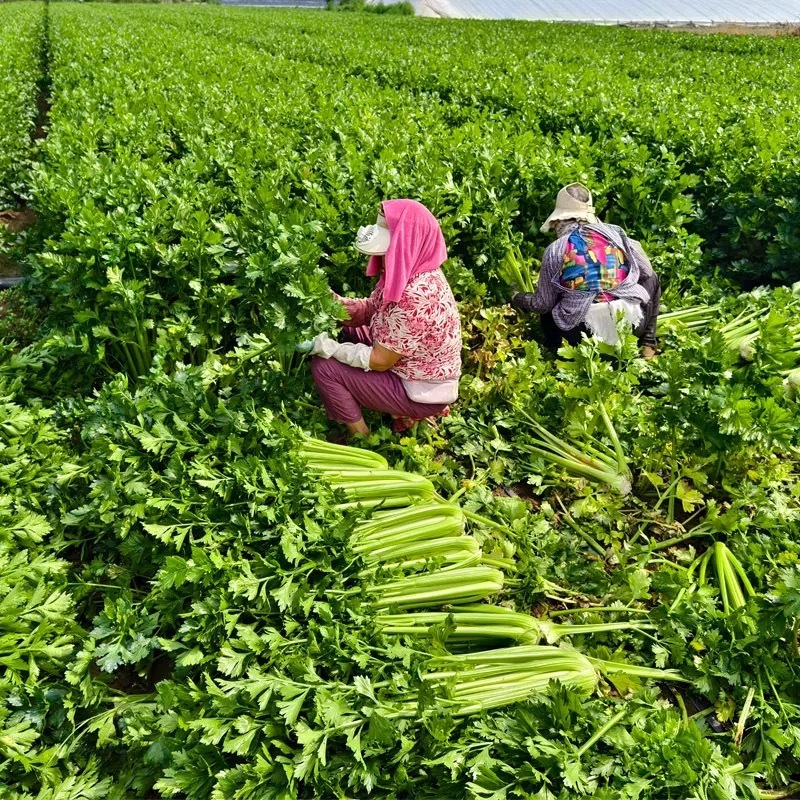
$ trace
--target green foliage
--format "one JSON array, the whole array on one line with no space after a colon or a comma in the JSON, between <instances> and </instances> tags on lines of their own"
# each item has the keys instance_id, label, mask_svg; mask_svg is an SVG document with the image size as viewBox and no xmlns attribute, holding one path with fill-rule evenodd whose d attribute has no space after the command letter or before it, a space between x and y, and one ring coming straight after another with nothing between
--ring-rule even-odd
<instances>
[{"instance_id":1,"label":"green foliage","mask_svg":"<svg viewBox=\"0 0 800 800\"><path fill-rule=\"evenodd\" d=\"M798 365L797 292L784 287L735 296L734 283L796 276L797 42L521 24L403 19L238 9L16 3L0 7L0 73L16 64L19 94L0 94L0 115L20 122L0 144L0 170L15 163L10 185L35 203L40 229L16 243L33 281L0 344L0 797L6 798L256 798L596 798L756 798L758 782L785 787L800 770L798 408L791 378ZM460 503L454 536L464 548L385 550L362 538L387 518L347 505L365 497L351 475L325 480L303 455L308 439L293 423L321 432L324 419L294 345L342 316L328 289L367 290L362 261L351 248L353 230L391 196L417 197L440 218L451 256L444 268L461 302L465 348L461 398L441 427L394 437L382 428L362 445L381 451L393 471L367 501L408 502L410 481L430 508ZM503 303L547 242L537 233L559 186L577 178L592 185L601 215L640 238L667 286L666 303L705 307L662 328L662 355L645 363L630 335L614 348L589 341L546 354L536 319L520 319ZM489 662L461 614L435 604L419 582L441 578L465 596L498 597L479 612L517 619L583 653L580 693L536 675L536 696L521 699L499 684L482 714L447 706L477 674L429 675L458 650L469 664ZM45 12L48 20L51 124L30 171L28 142ZM556 447L571 442L567 465L531 445L531 429ZM648 677L677 675L692 682L670 690L645 687ZM405 607L419 607L424 629L410 631ZM30 301L42 309L23 330Z\"/></svg>"},{"instance_id":2,"label":"green foliage","mask_svg":"<svg viewBox=\"0 0 800 800\"><path fill-rule=\"evenodd\" d=\"M643 241L665 283L684 291L717 264L726 264L718 280L767 276L773 259L781 262L780 278L794 274L792 225L767 216L746 235L730 227L746 223L740 212L708 218L726 199L736 153L761 147L786 154L793 128L780 122L792 113L795 94L765 105L756 78L747 85L734 123L707 96L728 74L767 64L790 85L793 41L752 41L744 51L734 40L714 41L715 72L707 70L708 46L702 39L668 38L639 32L580 29L588 50L609 54L584 70L577 55L573 74L591 76L592 91L564 91L558 36L568 41L575 29L500 24L488 27L453 21L465 54L437 46L439 31L421 20L380 21L288 14L273 18L267 34L260 10L227 15L216 9L56 7L51 12L52 124L30 187L50 239L32 259L35 289L52 304L52 319L71 332L60 345L65 362L90 379L122 369L134 379L146 374L157 353L175 363L200 364L209 353L232 349L238 335L267 335L278 358L285 358L295 342L331 325L335 312L324 281L364 288L350 244L353 230L384 196L417 196L440 217L453 259L455 288L471 296L483 286L505 295L495 271L524 235L527 239L550 210L555 187L577 177L591 184L603 215ZM165 71L174 77L155 102L146 87L159 84ZM540 238L523 243L523 264L545 241ZM381 54L360 44L373 36L380 24ZM778 118L755 125L753 107ZM626 52L626 70L619 71L612 53ZM495 56L509 41L514 45L503 60ZM745 241L752 254L743 259L737 250ZM211 52L202 44L210 37L218 41Z\"/></svg>"},{"instance_id":3,"label":"green foliage","mask_svg":"<svg viewBox=\"0 0 800 800\"><path fill-rule=\"evenodd\" d=\"M36 114L35 98L41 74L40 53L43 39L44 7L36 4L0 4L0 209L12 205L25 190L24 182L31 155L31 135Z\"/></svg>"},{"instance_id":4,"label":"green foliage","mask_svg":"<svg viewBox=\"0 0 800 800\"><path fill-rule=\"evenodd\" d=\"M16 287L3 291L0 295L0 342L7 346L18 348L29 344L37 337L39 330L40 313L20 287Z\"/></svg>"},{"instance_id":5,"label":"green foliage","mask_svg":"<svg viewBox=\"0 0 800 800\"><path fill-rule=\"evenodd\" d=\"M415 10L413 4L408 0L400 0L400 2L385 3L381 2L367 4L364 9L370 13L398 16L415 16Z\"/></svg>"}]
</instances>

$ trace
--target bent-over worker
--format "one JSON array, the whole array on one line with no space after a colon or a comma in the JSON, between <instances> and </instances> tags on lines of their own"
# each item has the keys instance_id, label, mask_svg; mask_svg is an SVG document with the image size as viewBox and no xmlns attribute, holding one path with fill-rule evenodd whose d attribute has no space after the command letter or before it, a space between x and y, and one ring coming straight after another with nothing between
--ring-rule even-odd
<instances>
[{"instance_id":1,"label":"bent-over worker","mask_svg":"<svg viewBox=\"0 0 800 800\"><path fill-rule=\"evenodd\" d=\"M323 333L313 339L311 371L329 418L345 425L349 434L368 434L362 408L393 415L395 430L404 430L416 422L450 413L448 405L457 399L461 364L461 328L457 304L441 268L448 255L439 223L426 207L413 199L384 200L376 223L359 229L354 247L370 257L365 274L379 278L369 298L353 299L337 296L350 316L344 323L344 337L351 341L339 343Z\"/></svg>"},{"instance_id":2,"label":"bent-over worker","mask_svg":"<svg viewBox=\"0 0 800 800\"><path fill-rule=\"evenodd\" d=\"M656 353L656 327L661 293L660 282L639 242L629 237L621 227L603 223L597 219L590 191L580 183L572 183L558 192L555 208L541 228L541 232L554 232L557 238L545 251L536 292L515 294L511 302L516 310L540 313L546 347L559 347L562 339L573 345L579 344L583 333L613 345L618 342L616 321L619 314L629 324L638 338L643 358L652 358Z\"/></svg>"}]
</instances>

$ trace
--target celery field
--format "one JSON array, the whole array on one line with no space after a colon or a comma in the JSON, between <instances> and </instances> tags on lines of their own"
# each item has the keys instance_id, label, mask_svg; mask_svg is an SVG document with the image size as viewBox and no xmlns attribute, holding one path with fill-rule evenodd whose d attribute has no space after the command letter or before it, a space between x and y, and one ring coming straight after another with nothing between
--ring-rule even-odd
<instances>
[{"instance_id":1,"label":"celery field","mask_svg":"<svg viewBox=\"0 0 800 800\"><path fill-rule=\"evenodd\" d=\"M0 224L0 255L25 273L24 285L0 293L0 800L576 800L770 800L800 789L800 37L742 37L534 23L434 20L355 13L141 4L0 2L0 211L23 211L36 222L22 231ZM371 290L353 237L385 198L419 199L440 219L450 257L443 269L459 303L464 337L460 398L436 429L421 424L400 435L377 415L367 416L372 435L347 447L327 443L328 423L298 343L335 328L342 314L329 289L356 297ZM574 180L592 188L599 215L641 241L664 285L658 358L645 362L632 335L614 347L591 342L547 352L538 319L511 310L512 285L534 284L547 238L538 232L560 187Z\"/></svg>"}]
</instances>

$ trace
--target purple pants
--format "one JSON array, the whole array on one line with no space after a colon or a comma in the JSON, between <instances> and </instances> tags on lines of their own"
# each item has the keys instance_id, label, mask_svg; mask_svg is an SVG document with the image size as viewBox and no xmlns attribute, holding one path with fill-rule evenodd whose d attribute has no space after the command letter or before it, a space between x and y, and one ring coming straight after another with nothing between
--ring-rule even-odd
<instances>
[{"instance_id":1,"label":"purple pants","mask_svg":"<svg viewBox=\"0 0 800 800\"><path fill-rule=\"evenodd\" d=\"M399 376L391 370L383 372L367 372L342 363L332 358L328 359L313 357L311 361L311 372L329 419L341 423L354 423L363 417L362 408L398 416L422 419L440 414L448 405L419 403L409 400ZM367 328L345 328L345 338L371 344Z\"/></svg>"}]
</instances>

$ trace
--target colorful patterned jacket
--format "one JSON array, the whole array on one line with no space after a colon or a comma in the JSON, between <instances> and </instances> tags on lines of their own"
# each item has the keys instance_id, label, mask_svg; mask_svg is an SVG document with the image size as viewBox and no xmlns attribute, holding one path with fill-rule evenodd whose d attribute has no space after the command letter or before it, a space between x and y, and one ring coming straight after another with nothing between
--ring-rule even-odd
<instances>
[{"instance_id":1,"label":"colorful patterned jacket","mask_svg":"<svg viewBox=\"0 0 800 800\"><path fill-rule=\"evenodd\" d=\"M515 308L524 311L542 313L552 312L553 319L561 330L570 330L582 323L591 305L600 293L583 289L572 289L562 285L562 269L569 236L576 227L572 227L550 245L544 253L540 275L535 293L518 293L512 301ZM627 277L613 288L604 293L616 298L637 301L645 305L650 299L649 293L640 284L641 280L653 276L653 269L639 242L628 237L624 230L620 227L599 222L595 224L580 222L577 227L598 233L625 253L629 270Z\"/></svg>"}]
</instances>

